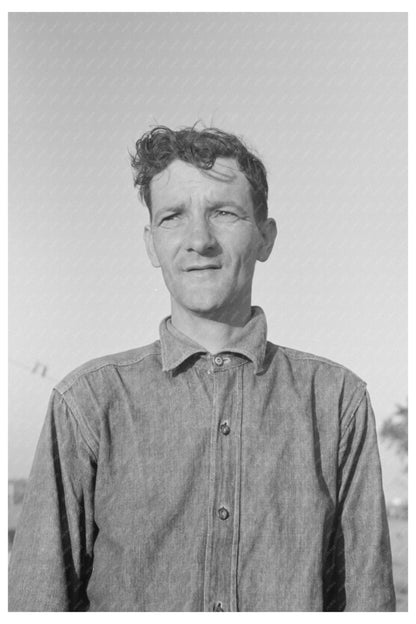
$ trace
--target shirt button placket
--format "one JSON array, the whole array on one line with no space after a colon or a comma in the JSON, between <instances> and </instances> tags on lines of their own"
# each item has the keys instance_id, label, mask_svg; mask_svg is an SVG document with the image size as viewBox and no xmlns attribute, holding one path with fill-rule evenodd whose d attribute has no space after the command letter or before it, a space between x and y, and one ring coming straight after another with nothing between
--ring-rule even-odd
<instances>
[{"instance_id":1,"label":"shirt button placket","mask_svg":"<svg viewBox=\"0 0 416 624\"><path fill-rule=\"evenodd\" d=\"M214 384L215 407L214 416L216 421L217 435L212 431L212 442L216 445L215 458L215 491L213 495L214 506L212 520L212 534L208 551L211 555L207 580L207 587L205 609L219 612L229 611L233 603L232 592L232 574L230 568L233 556L233 545L235 541L233 511L235 499L236 476L235 457L236 448L232 436L227 438L232 431L228 421L232 421L235 409L236 392L229 393L230 382L235 376L235 370L224 365L231 359L218 354L213 356L211 362L211 371L215 375ZM229 414L229 418L225 419L220 418L224 414ZM230 596L230 603L227 598L224 603L224 596Z\"/></svg>"}]
</instances>

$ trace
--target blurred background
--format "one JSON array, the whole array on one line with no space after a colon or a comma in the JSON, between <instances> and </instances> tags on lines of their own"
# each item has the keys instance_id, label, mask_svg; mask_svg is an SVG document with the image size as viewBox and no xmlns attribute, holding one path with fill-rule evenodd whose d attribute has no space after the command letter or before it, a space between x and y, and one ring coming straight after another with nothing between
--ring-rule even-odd
<instances>
[{"instance_id":1,"label":"blurred background","mask_svg":"<svg viewBox=\"0 0 416 624\"><path fill-rule=\"evenodd\" d=\"M407 21L406 13L10 13L9 21L9 541L11 545L34 452L53 384L72 369L90 358L147 344L157 338L159 321L169 313L169 301L159 272L147 260L141 236L148 216L133 187L128 155L138 137L155 123L178 128L200 122L241 135L262 158L269 172L270 213L278 222L279 238L271 259L257 268L253 303L262 306L267 315L270 341L317 354L344 364L367 381L376 415L393 551L395 581L399 610L407 610Z\"/></svg>"}]
</instances>

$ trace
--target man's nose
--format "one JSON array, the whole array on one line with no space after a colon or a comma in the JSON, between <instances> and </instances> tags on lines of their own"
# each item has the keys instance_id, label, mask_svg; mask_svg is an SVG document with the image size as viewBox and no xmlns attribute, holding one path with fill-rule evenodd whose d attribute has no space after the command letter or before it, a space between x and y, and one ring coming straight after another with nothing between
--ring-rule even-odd
<instances>
[{"instance_id":1,"label":"man's nose","mask_svg":"<svg viewBox=\"0 0 416 624\"><path fill-rule=\"evenodd\" d=\"M217 243L216 239L211 226L207 219L201 217L191 219L187 228L185 244L187 251L192 251L203 254L214 249Z\"/></svg>"}]
</instances>

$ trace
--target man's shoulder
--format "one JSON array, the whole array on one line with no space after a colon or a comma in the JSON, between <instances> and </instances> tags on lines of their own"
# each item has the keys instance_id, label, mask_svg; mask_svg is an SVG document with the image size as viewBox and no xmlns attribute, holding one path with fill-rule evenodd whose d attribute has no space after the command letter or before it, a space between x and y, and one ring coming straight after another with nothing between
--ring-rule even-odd
<instances>
[{"instance_id":1,"label":"man's shoulder","mask_svg":"<svg viewBox=\"0 0 416 624\"><path fill-rule=\"evenodd\" d=\"M282 380L281 387L296 397L303 397L310 405L314 405L321 415L327 414L329 419L331 414L339 413L342 422L347 423L366 395L367 385L365 381L349 368L326 357L286 347L271 344L275 366L276 378Z\"/></svg>"},{"instance_id":2,"label":"man's shoulder","mask_svg":"<svg viewBox=\"0 0 416 624\"><path fill-rule=\"evenodd\" d=\"M340 363L323 356L271 343L269 343L276 359L286 361L287 365L291 367L300 373L310 374L314 375L318 372L328 379L348 379L350 382L359 386L366 386L366 382L358 375L348 367Z\"/></svg>"},{"instance_id":3,"label":"man's shoulder","mask_svg":"<svg viewBox=\"0 0 416 624\"><path fill-rule=\"evenodd\" d=\"M147 358L160 355L160 341L157 340L150 344L135 348L98 357L87 361L74 369L66 375L54 387L59 393L63 394L76 384L80 380L87 380L94 376L98 371L105 372L105 369L121 369L139 365L143 362L145 362Z\"/></svg>"}]
</instances>

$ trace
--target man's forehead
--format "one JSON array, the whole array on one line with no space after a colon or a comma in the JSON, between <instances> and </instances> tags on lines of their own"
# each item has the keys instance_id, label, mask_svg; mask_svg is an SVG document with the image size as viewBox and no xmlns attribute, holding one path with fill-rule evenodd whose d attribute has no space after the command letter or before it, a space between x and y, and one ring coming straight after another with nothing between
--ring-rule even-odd
<instances>
[{"instance_id":1,"label":"man's forehead","mask_svg":"<svg viewBox=\"0 0 416 624\"><path fill-rule=\"evenodd\" d=\"M211 169L203 169L189 163L176 159L164 170L153 178L150 185L152 196L152 202L176 197L180 198L187 194L202 192L208 192L215 195L231 192L243 196L247 193L250 194L250 185L245 175L241 172L235 159L218 157Z\"/></svg>"}]
</instances>

